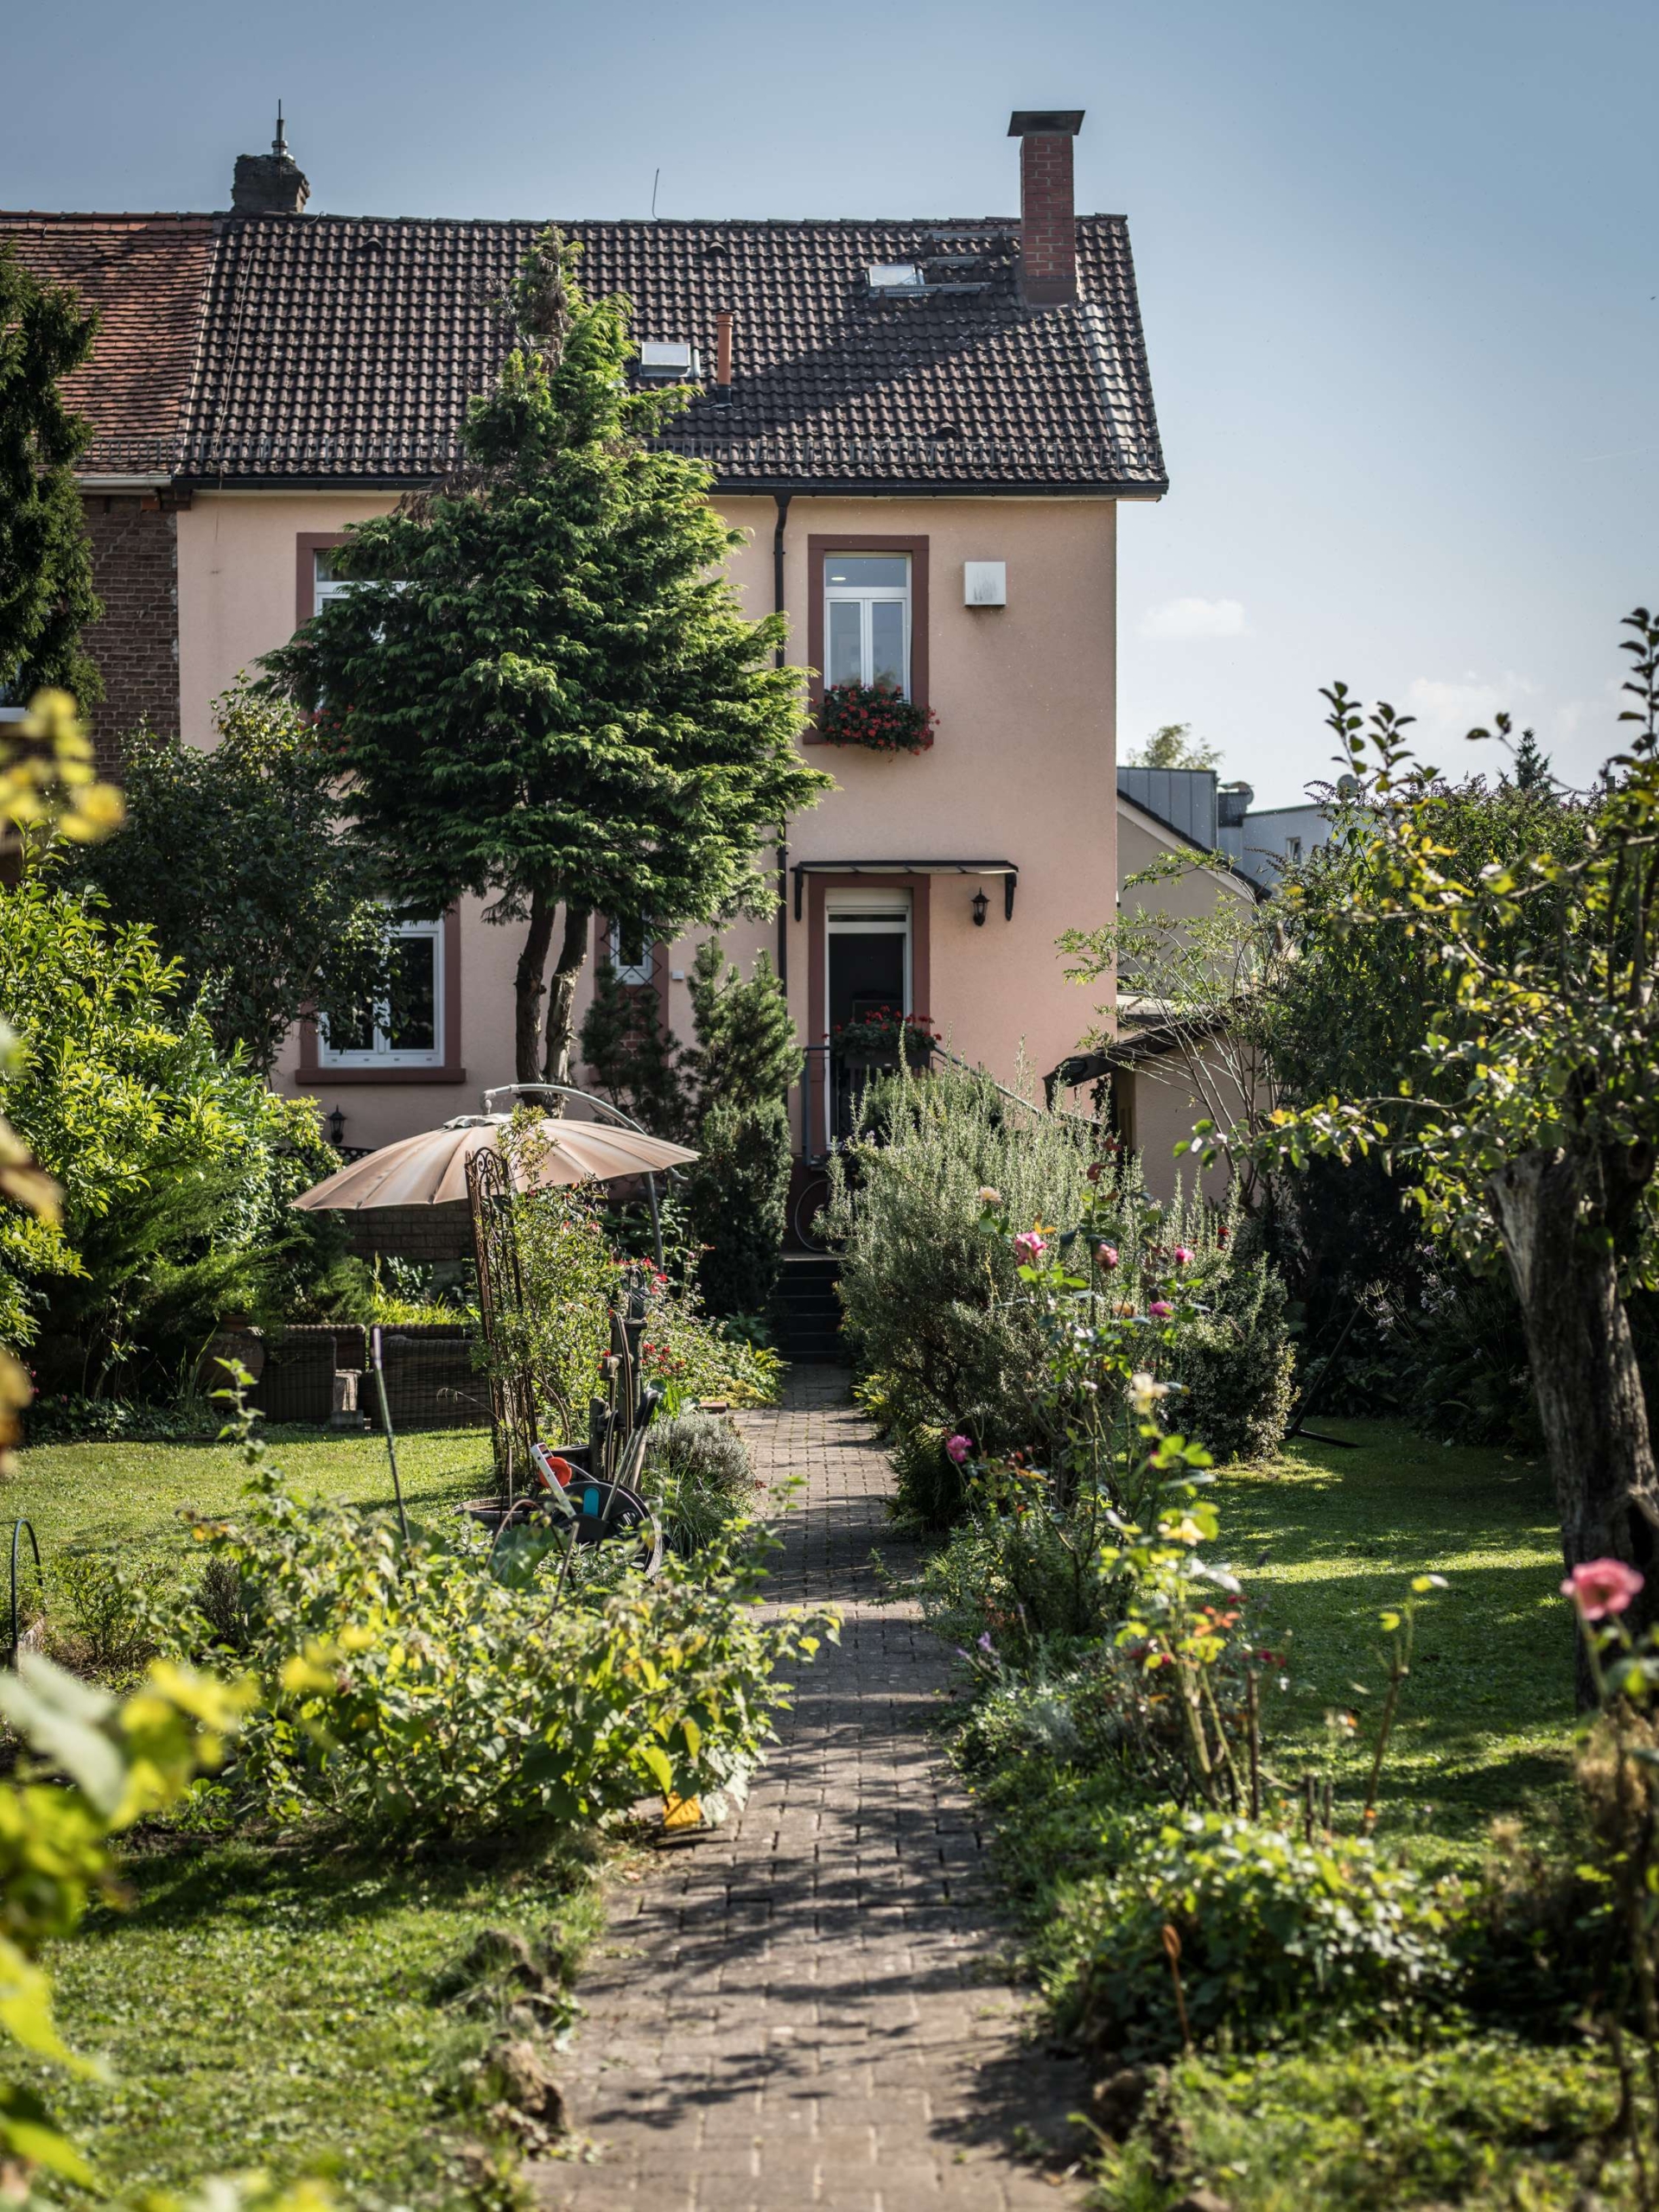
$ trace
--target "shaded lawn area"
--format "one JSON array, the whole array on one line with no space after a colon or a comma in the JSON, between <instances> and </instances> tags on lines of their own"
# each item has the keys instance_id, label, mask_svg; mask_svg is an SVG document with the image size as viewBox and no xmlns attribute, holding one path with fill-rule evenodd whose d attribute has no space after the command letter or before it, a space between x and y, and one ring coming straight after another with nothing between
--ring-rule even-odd
<instances>
[{"instance_id":1,"label":"shaded lawn area","mask_svg":"<svg viewBox=\"0 0 1659 2212\"><path fill-rule=\"evenodd\" d=\"M20 1454L18 1474L0 1485L0 1513L7 1523L18 1514L31 1520L49 1572L53 1556L69 1549L118 1553L128 1563L193 1549L181 1510L228 1515L238 1510L247 1471L238 1449L226 1444L126 1441L41 1445ZM385 1441L376 1434L278 1427L264 1432L276 1460L301 1498L320 1496L391 1509L392 1494ZM413 1432L398 1439L399 1469L407 1503L416 1518L440 1520L458 1503L491 1487L489 1433L482 1429Z\"/></svg>"},{"instance_id":2,"label":"shaded lawn area","mask_svg":"<svg viewBox=\"0 0 1659 2212\"><path fill-rule=\"evenodd\" d=\"M1415 1573L1440 1573L1450 1586L1421 1601L1414 1664L1403 1688L1379 1795L1380 1826L1398 1833L1412 1827L1452 1845L1475 1842L1496 1815L1539 1815L1567 1793L1573 1723L1573 1622L1558 1589L1563 1571L1549 1478L1542 1464L1493 1449L1437 1446L1397 1422L1328 1420L1319 1425L1355 1442L1351 1450L1299 1441L1269 1468L1224 1471L1212 1495L1222 1521L1221 1552L1246 1586L1255 1636L1277 1651L1288 1631L1290 1691L1265 1706L1270 1763L1280 1777L1298 1787L1306 1771L1335 1775L1342 1827L1352 1829L1363 1804L1387 1676L1379 1613L1401 1604ZM1351 1734L1327 1724L1329 1713L1356 1715Z\"/></svg>"},{"instance_id":3,"label":"shaded lawn area","mask_svg":"<svg viewBox=\"0 0 1659 2212\"><path fill-rule=\"evenodd\" d=\"M582 1865L522 1847L514 1859L365 1852L188 1834L171 1826L130 1841L119 1863L125 1897L93 1907L76 1937L49 1948L60 2027L72 2047L109 2061L110 2081L77 2080L42 2069L33 2077L105 2178L124 2193L183 2184L207 2173L264 2166L278 2177L331 2171L345 2200L364 2208L433 2207L489 2201L461 2146L480 2135L479 2056L502 2022L504 1993L467 2005L443 1985L484 1926L510 1927L574 1961L601 1920L597 1892ZM123 1442L48 1446L27 1452L1 1496L36 1527L48 1567L74 1550L107 1553L164 1576L195 1552L178 1511L234 1512L247 1470L232 1446ZM271 1450L299 1494L391 1505L385 1443L374 1435L276 1430ZM488 1485L486 1433L443 1430L399 1439L400 1467L413 1518L435 1522Z\"/></svg>"},{"instance_id":4,"label":"shaded lawn area","mask_svg":"<svg viewBox=\"0 0 1659 2212\"><path fill-rule=\"evenodd\" d=\"M200 1849L156 1847L128 1855L126 1910L94 1909L77 1937L50 1950L60 2024L72 2047L105 2057L112 2078L104 2084L36 2070L33 2079L103 2176L124 2194L179 2187L207 2172L261 2167L283 2180L306 2171L330 2174L345 2202L365 2211L490 2202L461 2146L485 2135L480 2054L502 2025L507 1992L480 1990L457 1971L485 1928L511 1928L573 1961L602 1919L597 1891L582 1866L520 1853L521 1864L368 1858L228 1843Z\"/></svg>"}]
</instances>

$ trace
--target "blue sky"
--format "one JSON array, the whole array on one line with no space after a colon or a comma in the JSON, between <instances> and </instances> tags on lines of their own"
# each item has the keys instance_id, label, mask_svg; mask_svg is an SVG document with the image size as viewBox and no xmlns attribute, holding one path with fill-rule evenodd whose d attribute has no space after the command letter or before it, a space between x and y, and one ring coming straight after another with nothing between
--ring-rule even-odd
<instances>
[{"instance_id":1,"label":"blue sky","mask_svg":"<svg viewBox=\"0 0 1659 2212\"><path fill-rule=\"evenodd\" d=\"M1318 688L1334 676L1418 714L1430 758L1474 766L1461 730L1503 704L1535 726L1563 772L1586 776L1617 743L1618 618L1659 594L1659 251L1650 90L1659 72L1659 12L1649 0L1198 0L1160 5L841 0L833 8L712 0L696 10L643 0L622 8L297 0L274 10L178 0L62 0L11 11L4 44L16 99L0 135L0 204L55 208L223 207L236 152L264 149L279 92L318 209L383 213L645 215L659 167L658 213L681 216L1011 213L1017 203L1016 147L1003 135L1011 106L1083 105L1078 205L1129 214L1173 493L1122 516L1120 743L1166 720L1192 721L1267 803L1289 802L1330 760Z\"/></svg>"}]
</instances>

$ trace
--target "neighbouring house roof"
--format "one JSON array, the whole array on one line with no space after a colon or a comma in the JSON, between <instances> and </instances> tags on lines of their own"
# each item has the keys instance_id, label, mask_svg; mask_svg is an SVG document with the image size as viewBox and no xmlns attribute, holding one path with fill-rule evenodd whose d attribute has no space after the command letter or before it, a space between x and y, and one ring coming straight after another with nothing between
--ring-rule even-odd
<instances>
[{"instance_id":1,"label":"neighbouring house roof","mask_svg":"<svg viewBox=\"0 0 1659 2212\"><path fill-rule=\"evenodd\" d=\"M1191 852L1205 863L1210 874L1243 897L1257 896L1260 887L1225 848L1206 848L1185 830L1122 789L1121 782L1116 798L1120 814L1135 817L1165 844Z\"/></svg>"},{"instance_id":2,"label":"neighbouring house roof","mask_svg":"<svg viewBox=\"0 0 1659 2212\"><path fill-rule=\"evenodd\" d=\"M582 247L582 278L590 293L625 292L634 302L636 337L696 346L707 381L667 442L704 456L728 489L1045 492L1156 496L1166 489L1124 219L1078 217L1078 300L1033 309L1018 296L1016 222L998 219L938 221L574 222L563 227ZM542 225L317 215L89 217L0 215L0 233L48 272L79 283L74 260L105 283L111 334L154 303L165 308L168 374L193 357L175 421L167 421L159 363L152 391L126 393L124 348L101 341L86 401L101 435L87 467L167 464L186 480L260 484L399 485L428 478L453 461L467 398L489 385L506 346L498 303ZM733 312L734 373L728 405L713 390L717 311ZM906 294L872 290L868 270L884 262L923 265L928 289ZM153 268L121 226L157 252Z\"/></svg>"},{"instance_id":3,"label":"neighbouring house roof","mask_svg":"<svg viewBox=\"0 0 1659 2212\"><path fill-rule=\"evenodd\" d=\"M99 442L111 448L125 439L143 442L152 452L149 467L168 472L171 449L181 433L194 374L215 239L213 218L205 215L0 213L0 245L10 245L34 274L52 283L70 285L99 314L100 325L91 360L65 382L72 406L92 421ZM99 465L91 454L82 467Z\"/></svg>"}]
</instances>

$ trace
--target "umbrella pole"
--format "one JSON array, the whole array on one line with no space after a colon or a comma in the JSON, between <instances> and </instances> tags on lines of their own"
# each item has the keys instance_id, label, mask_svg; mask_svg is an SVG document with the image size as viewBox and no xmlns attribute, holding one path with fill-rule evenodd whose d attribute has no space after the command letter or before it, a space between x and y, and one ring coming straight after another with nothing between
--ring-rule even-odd
<instances>
[{"instance_id":1,"label":"umbrella pole","mask_svg":"<svg viewBox=\"0 0 1659 2212\"><path fill-rule=\"evenodd\" d=\"M390 1413L382 1360L382 1329L376 1324L371 1331L372 1354L383 1424L388 1451L391 1478L402 1534L405 1545L410 1540L410 1530L401 1486L393 1430Z\"/></svg>"},{"instance_id":2,"label":"umbrella pole","mask_svg":"<svg viewBox=\"0 0 1659 2212\"><path fill-rule=\"evenodd\" d=\"M661 1223L655 1175L648 1174L646 1178L649 1205L652 1226L656 1265L659 1274L665 1273Z\"/></svg>"}]
</instances>

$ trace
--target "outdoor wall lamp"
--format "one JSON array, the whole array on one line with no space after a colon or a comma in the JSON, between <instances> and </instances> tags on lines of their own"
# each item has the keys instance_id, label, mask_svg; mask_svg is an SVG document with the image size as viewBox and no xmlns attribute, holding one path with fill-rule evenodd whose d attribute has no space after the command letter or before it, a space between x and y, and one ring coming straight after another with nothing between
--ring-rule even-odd
<instances>
[{"instance_id":1,"label":"outdoor wall lamp","mask_svg":"<svg viewBox=\"0 0 1659 2212\"><path fill-rule=\"evenodd\" d=\"M985 924L988 903L987 896L982 888L976 891L972 900L973 922L976 927L982 927Z\"/></svg>"},{"instance_id":2,"label":"outdoor wall lamp","mask_svg":"<svg viewBox=\"0 0 1659 2212\"><path fill-rule=\"evenodd\" d=\"M330 1145L338 1150L342 1146L346 1118L342 1109L337 1105L326 1118L326 1135Z\"/></svg>"}]
</instances>

